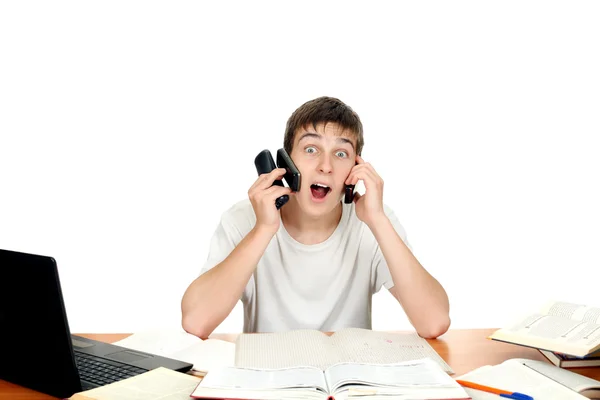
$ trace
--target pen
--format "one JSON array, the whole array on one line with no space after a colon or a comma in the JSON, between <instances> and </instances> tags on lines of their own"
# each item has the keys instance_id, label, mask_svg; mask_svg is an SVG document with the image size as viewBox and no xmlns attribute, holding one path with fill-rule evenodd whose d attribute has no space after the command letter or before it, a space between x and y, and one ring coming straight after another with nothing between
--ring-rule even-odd
<instances>
[{"instance_id":1,"label":"pen","mask_svg":"<svg viewBox=\"0 0 600 400\"><path fill-rule=\"evenodd\" d=\"M460 380L456 381L461 385L470 388L488 392L491 393L497 394L501 397L513 399L518 400L533 400L533 397L527 395L522 393L503 390L490 387L471 382Z\"/></svg>"}]
</instances>

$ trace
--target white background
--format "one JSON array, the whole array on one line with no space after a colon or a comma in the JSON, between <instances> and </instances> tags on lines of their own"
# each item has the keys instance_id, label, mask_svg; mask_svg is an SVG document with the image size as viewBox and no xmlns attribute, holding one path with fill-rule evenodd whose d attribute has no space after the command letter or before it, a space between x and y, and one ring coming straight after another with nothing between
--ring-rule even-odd
<instances>
[{"instance_id":1,"label":"white background","mask_svg":"<svg viewBox=\"0 0 600 400\"><path fill-rule=\"evenodd\" d=\"M599 306L600 177L600 3L594 1L414 2L219 2L101 2L3 2L0 7L0 248L50 255L57 259L72 332L129 332L158 327L179 327L181 296L207 258L209 240L223 211L245 196L256 176L253 159L260 150L281 148L286 119L301 103L322 95L336 96L358 111L365 128L364 158L371 162L385 181L384 201L395 210L421 263L445 286L451 300L452 328L497 327L553 298ZM401 309L385 289L374 297L373 328L382 330L411 328ZM243 319L239 305L216 331L241 332Z\"/></svg>"}]
</instances>

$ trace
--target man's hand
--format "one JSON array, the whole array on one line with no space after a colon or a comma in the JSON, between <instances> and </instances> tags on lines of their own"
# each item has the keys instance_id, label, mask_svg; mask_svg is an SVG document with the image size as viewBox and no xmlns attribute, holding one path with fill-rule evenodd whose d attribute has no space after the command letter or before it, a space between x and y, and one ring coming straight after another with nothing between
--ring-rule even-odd
<instances>
[{"instance_id":1,"label":"man's hand","mask_svg":"<svg viewBox=\"0 0 600 400\"><path fill-rule=\"evenodd\" d=\"M377 173L371 164L364 161L358 154L355 159L358 164L354 166L345 182L346 185L356 185L360 179L364 182L366 190L365 194L361 196L359 193L355 193L354 201L357 217L371 228L378 221L386 217L383 207L383 188L384 184L383 180Z\"/></svg>"},{"instance_id":2,"label":"man's hand","mask_svg":"<svg viewBox=\"0 0 600 400\"><path fill-rule=\"evenodd\" d=\"M283 177L286 171L285 169L277 168L266 174L261 174L252 186L248 191L248 195L254 210L256 217L256 228L263 228L274 235L279 228L280 222L280 214L275 204L276 199L286 194L290 196L291 189L287 187L282 187L277 185L273 185L274 181Z\"/></svg>"}]
</instances>

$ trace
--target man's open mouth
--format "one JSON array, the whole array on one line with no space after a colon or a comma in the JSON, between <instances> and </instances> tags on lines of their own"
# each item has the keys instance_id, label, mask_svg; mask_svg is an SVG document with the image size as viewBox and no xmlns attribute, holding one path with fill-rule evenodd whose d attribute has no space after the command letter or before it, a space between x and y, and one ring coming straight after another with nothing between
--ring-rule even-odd
<instances>
[{"instance_id":1,"label":"man's open mouth","mask_svg":"<svg viewBox=\"0 0 600 400\"><path fill-rule=\"evenodd\" d=\"M317 183L310 186L311 190L312 196L316 198L317 199L321 199L325 197L331 190L331 188L323 184Z\"/></svg>"}]
</instances>

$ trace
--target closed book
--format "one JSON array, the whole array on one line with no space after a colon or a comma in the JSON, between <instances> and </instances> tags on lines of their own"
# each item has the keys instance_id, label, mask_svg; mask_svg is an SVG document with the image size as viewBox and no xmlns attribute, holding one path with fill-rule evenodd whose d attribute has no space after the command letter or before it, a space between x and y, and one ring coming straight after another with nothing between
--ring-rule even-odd
<instances>
[{"instance_id":1,"label":"closed book","mask_svg":"<svg viewBox=\"0 0 600 400\"><path fill-rule=\"evenodd\" d=\"M564 368L587 367L593 367L600 366L600 352L593 353L588 356L584 357L578 357L564 354L547 350L539 349L540 352L551 362L555 365Z\"/></svg>"}]
</instances>

